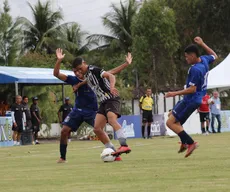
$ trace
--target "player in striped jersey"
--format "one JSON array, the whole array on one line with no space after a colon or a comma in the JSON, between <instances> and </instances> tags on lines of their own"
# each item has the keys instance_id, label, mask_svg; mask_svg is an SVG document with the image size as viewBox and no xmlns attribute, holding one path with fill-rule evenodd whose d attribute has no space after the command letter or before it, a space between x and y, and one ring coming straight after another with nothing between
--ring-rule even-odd
<instances>
[{"instance_id":1,"label":"player in striped jersey","mask_svg":"<svg viewBox=\"0 0 230 192\"><path fill-rule=\"evenodd\" d=\"M116 133L118 139L121 146L113 153L114 156L118 156L123 153L128 153L132 151L128 146L126 142L126 137L123 130L117 120L120 116L120 100L118 91L115 87L116 80L115 76L108 72L107 72L100 68L95 66L89 65L81 58L76 58L73 63L73 67L77 76L81 76L84 75L87 80L83 83L87 83L91 89L95 92L100 103L100 106L96 116L94 127L94 131L102 143L107 143L107 147L110 147L112 144L109 139L104 133L103 129L107 122L112 126ZM126 57L126 63L130 64L132 61L132 56L130 52Z\"/></svg>"}]
</instances>

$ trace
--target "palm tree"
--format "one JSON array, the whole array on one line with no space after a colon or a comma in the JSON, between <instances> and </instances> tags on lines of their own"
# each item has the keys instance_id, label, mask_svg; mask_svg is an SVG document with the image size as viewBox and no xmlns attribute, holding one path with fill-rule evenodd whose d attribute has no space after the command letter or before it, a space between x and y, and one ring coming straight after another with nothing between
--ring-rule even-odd
<instances>
[{"instance_id":1,"label":"palm tree","mask_svg":"<svg viewBox=\"0 0 230 192\"><path fill-rule=\"evenodd\" d=\"M91 49L92 42L86 42L86 44L82 44L84 43L83 39L85 38L88 33L84 31L82 31L80 25L76 23L70 23L70 24L62 26L60 32L61 30L61 34L63 42L64 43L62 47L67 51L74 56L78 56L83 54L89 51L90 47Z\"/></svg>"},{"instance_id":2,"label":"palm tree","mask_svg":"<svg viewBox=\"0 0 230 192\"><path fill-rule=\"evenodd\" d=\"M23 17L19 18L19 23L22 23L23 27L24 39L24 50L31 50L33 51L44 50L48 53L52 52L55 47L55 42L57 45L60 40L62 39L58 39L60 32L60 27L67 24L66 23L59 26L60 21L63 20L63 16L61 12L59 11L54 11L54 13L51 9L50 1L46 1L43 5L40 0L38 0L37 4L33 7L29 2L28 4L32 10L33 16L33 22L29 21L27 18Z\"/></svg>"},{"instance_id":3,"label":"palm tree","mask_svg":"<svg viewBox=\"0 0 230 192\"><path fill-rule=\"evenodd\" d=\"M112 11L106 14L102 17L103 23L103 24L109 31L111 35L97 34L90 35L88 38L90 40L97 40L98 42L102 42L105 44L103 45L98 47L97 49L101 49L111 47L109 48L117 49L121 49L127 51L128 51L132 44L131 23L133 18L137 12L138 8L138 4L133 0L129 0L127 4L124 5L120 0L120 5L119 7L114 4L111 5Z\"/></svg>"},{"instance_id":4,"label":"palm tree","mask_svg":"<svg viewBox=\"0 0 230 192\"><path fill-rule=\"evenodd\" d=\"M20 48L20 41L22 36L20 34L20 30L17 24L17 22L14 22L13 23L12 18L9 14L10 8L7 0L5 0L3 4L3 10L4 11L0 12L0 63L2 63L4 65L12 65L18 55Z\"/></svg>"}]
</instances>

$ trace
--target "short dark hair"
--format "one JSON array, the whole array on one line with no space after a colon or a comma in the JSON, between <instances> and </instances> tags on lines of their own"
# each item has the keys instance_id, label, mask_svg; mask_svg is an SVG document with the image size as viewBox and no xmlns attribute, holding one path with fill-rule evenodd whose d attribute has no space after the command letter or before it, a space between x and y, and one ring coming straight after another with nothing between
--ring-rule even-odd
<instances>
[{"instance_id":1,"label":"short dark hair","mask_svg":"<svg viewBox=\"0 0 230 192\"><path fill-rule=\"evenodd\" d=\"M199 56L199 50L197 45L193 44L192 44L188 46L187 46L184 51L184 52L189 54L190 53L195 53L198 58Z\"/></svg>"},{"instance_id":2,"label":"short dark hair","mask_svg":"<svg viewBox=\"0 0 230 192\"><path fill-rule=\"evenodd\" d=\"M25 98L29 98L27 96L23 96L23 101Z\"/></svg>"},{"instance_id":3,"label":"short dark hair","mask_svg":"<svg viewBox=\"0 0 230 192\"><path fill-rule=\"evenodd\" d=\"M72 63L72 68L75 68L82 64L84 62L83 58L79 57L75 58L75 59Z\"/></svg>"}]
</instances>

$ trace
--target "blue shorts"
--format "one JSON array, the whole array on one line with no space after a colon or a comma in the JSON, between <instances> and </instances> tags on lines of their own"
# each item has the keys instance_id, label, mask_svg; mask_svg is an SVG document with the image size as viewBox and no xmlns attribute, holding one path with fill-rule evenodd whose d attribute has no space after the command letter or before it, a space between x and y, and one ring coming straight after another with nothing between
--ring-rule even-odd
<instances>
[{"instance_id":1,"label":"blue shorts","mask_svg":"<svg viewBox=\"0 0 230 192\"><path fill-rule=\"evenodd\" d=\"M67 126L71 128L71 131L77 131L81 124L84 122L88 123L90 126L94 127L94 123L96 114L96 111L84 111L80 109L75 109L71 111L65 119L63 123L62 124Z\"/></svg>"},{"instance_id":2,"label":"blue shorts","mask_svg":"<svg viewBox=\"0 0 230 192\"><path fill-rule=\"evenodd\" d=\"M178 123L179 121L181 125L183 125L192 113L198 108L199 108L199 107L201 103L201 100L200 102L196 101L190 101L180 100L182 101L178 101L177 103L174 107L172 111L173 114L177 121Z\"/></svg>"}]
</instances>

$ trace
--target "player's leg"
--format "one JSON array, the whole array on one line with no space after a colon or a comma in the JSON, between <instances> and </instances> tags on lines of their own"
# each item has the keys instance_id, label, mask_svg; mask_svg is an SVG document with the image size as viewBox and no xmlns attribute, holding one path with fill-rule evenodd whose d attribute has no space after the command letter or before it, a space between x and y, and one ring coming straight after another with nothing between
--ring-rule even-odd
<instances>
[{"instance_id":1,"label":"player's leg","mask_svg":"<svg viewBox=\"0 0 230 192\"><path fill-rule=\"evenodd\" d=\"M68 140L69 132L71 132L71 128L66 125L63 125L63 127L61 131L60 144L60 149L59 147L60 153L60 160L59 158L58 163L61 163L66 161L66 156L67 150Z\"/></svg>"},{"instance_id":2,"label":"player's leg","mask_svg":"<svg viewBox=\"0 0 230 192\"><path fill-rule=\"evenodd\" d=\"M107 134L104 130L104 128L107 122L107 120L105 116L101 114L97 114L97 125L95 124L96 120L96 116L95 118L96 112L93 112L86 116L85 114L84 118L85 122L94 127L94 132L96 133L94 134L99 133L98 136L99 134L102 138L102 141L101 141L105 146L105 148L110 148L116 151L115 147L114 146L111 142ZM116 156L115 161L120 161L122 160L120 156ZM103 132L103 133L101 132L102 130Z\"/></svg>"},{"instance_id":3,"label":"player's leg","mask_svg":"<svg viewBox=\"0 0 230 192\"><path fill-rule=\"evenodd\" d=\"M145 128L147 125L147 115L145 110L143 110L142 119L142 136L145 140Z\"/></svg>"},{"instance_id":4,"label":"player's leg","mask_svg":"<svg viewBox=\"0 0 230 192\"><path fill-rule=\"evenodd\" d=\"M115 99L113 100L111 100L107 101L105 108L106 114L108 121L108 122L113 128L116 133L118 139L121 146L120 147L114 154L115 155L119 155L123 153L127 153L131 152L131 150L128 146L126 141L126 137L124 131L124 129L122 129L120 124L118 123L117 118L120 117L120 101Z\"/></svg>"},{"instance_id":5,"label":"player's leg","mask_svg":"<svg viewBox=\"0 0 230 192\"><path fill-rule=\"evenodd\" d=\"M111 142L107 134L104 130L105 125L106 127L107 120L105 116L103 114L97 113L96 116L94 126L94 132L102 143L104 144L106 148L111 148L115 151L114 145Z\"/></svg>"},{"instance_id":6,"label":"player's leg","mask_svg":"<svg viewBox=\"0 0 230 192\"><path fill-rule=\"evenodd\" d=\"M21 139L21 134L23 130L22 124L18 130L17 139L17 144L19 147Z\"/></svg>"},{"instance_id":7,"label":"player's leg","mask_svg":"<svg viewBox=\"0 0 230 192\"><path fill-rule=\"evenodd\" d=\"M147 118L148 124L147 131L148 135L148 139L152 137L150 136L151 132L151 125L153 121L153 118L152 111L147 112L149 113L148 116L148 120Z\"/></svg>"},{"instance_id":8,"label":"player's leg","mask_svg":"<svg viewBox=\"0 0 230 192\"><path fill-rule=\"evenodd\" d=\"M17 135L18 133L14 128L13 133L13 141L14 145L17 145Z\"/></svg>"},{"instance_id":9,"label":"player's leg","mask_svg":"<svg viewBox=\"0 0 230 192\"><path fill-rule=\"evenodd\" d=\"M218 115L216 115L217 120L218 124L218 133L222 132L221 131L221 118L219 113Z\"/></svg>"},{"instance_id":10,"label":"player's leg","mask_svg":"<svg viewBox=\"0 0 230 192\"><path fill-rule=\"evenodd\" d=\"M202 134L205 134L205 113L200 113L202 112L199 113L200 117L201 127Z\"/></svg>"},{"instance_id":11,"label":"player's leg","mask_svg":"<svg viewBox=\"0 0 230 192\"><path fill-rule=\"evenodd\" d=\"M34 129L35 133L34 131L35 144L40 144L38 140L38 133L40 130L40 125L38 124L34 126Z\"/></svg>"},{"instance_id":12,"label":"player's leg","mask_svg":"<svg viewBox=\"0 0 230 192\"><path fill-rule=\"evenodd\" d=\"M210 133L209 128L210 118L209 117L209 113L206 113L206 119L205 117L206 122L205 120L206 124L206 133L209 134Z\"/></svg>"},{"instance_id":13,"label":"player's leg","mask_svg":"<svg viewBox=\"0 0 230 192\"><path fill-rule=\"evenodd\" d=\"M169 128L177 134L180 138L181 142L181 146L178 152L179 153L184 152L188 145L188 150L185 156L186 157L188 157L194 150L197 146L197 144L184 130L182 126L183 124L188 118L199 106L199 104L193 103L187 103L182 100L181 102L180 100L174 108L172 113L168 119L166 123Z\"/></svg>"},{"instance_id":14,"label":"player's leg","mask_svg":"<svg viewBox=\"0 0 230 192\"><path fill-rule=\"evenodd\" d=\"M212 133L216 133L214 126L215 118L215 114L211 114L211 123Z\"/></svg>"},{"instance_id":15,"label":"player's leg","mask_svg":"<svg viewBox=\"0 0 230 192\"><path fill-rule=\"evenodd\" d=\"M81 113L81 111L73 111L75 110L71 111L65 119L63 123L62 124L63 126L61 131L60 144L60 149L59 147L60 153L60 159L56 162L60 163L64 163L66 162L66 158L68 143L68 138L69 134L71 131L75 132L83 122L83 117Z\"/></svg>"}]
</instances>

